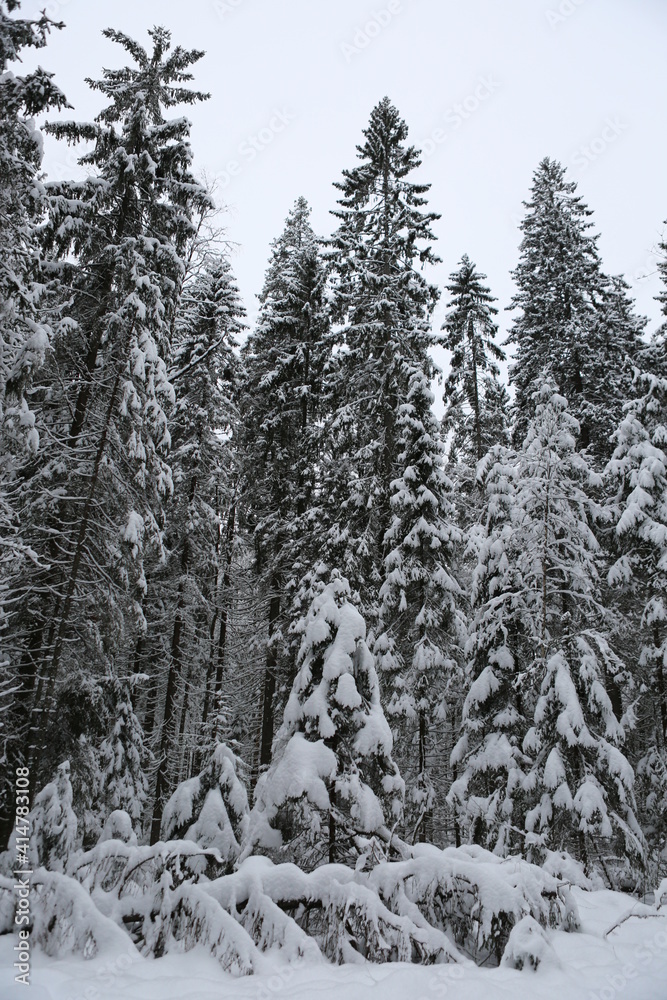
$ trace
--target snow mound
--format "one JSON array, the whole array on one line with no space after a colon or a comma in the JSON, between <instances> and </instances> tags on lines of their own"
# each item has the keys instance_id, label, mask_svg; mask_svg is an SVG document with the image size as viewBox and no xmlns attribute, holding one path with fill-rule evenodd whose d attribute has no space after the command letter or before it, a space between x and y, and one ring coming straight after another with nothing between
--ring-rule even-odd
<instances>
[{"instance_id":1,"label":"snow mound","mask_svg":"<svg viewBox=\"0 0 667 1000\"><path fill-rule=\"evenodd\" d=\"M536 971L541 964L551 964L560 965L559 961L542 927L530 916L526 916L513 928L503 955L501 965L520 970L526 968Z\"/></svg>"}]
</instances>

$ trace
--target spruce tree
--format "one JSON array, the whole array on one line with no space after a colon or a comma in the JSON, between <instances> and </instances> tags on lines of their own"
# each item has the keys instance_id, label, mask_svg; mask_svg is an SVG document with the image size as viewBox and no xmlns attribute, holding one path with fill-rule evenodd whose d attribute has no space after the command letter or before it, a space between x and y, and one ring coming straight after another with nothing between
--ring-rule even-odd
<instances>
[{"instance_id":1,"label":"spruce tree","mask_svg":"<svg viewBox=\"0 0 667 1000\"><path fill-rule=\"evenodd\" d=\"M176 714L178 687L187 684L188 673L201 674L200 660L208 661L202 678L204 696L197 708L204 726L211 701L219 694L226 643L225 610L230 596L223 592L227 558L221 543L230 516L235 524L234 480L237 474L229 443L239 429L235 398L241 375L235 348L243 327L244 311L228 260L212 254L193 281L184 288L171 350L170 379L178 395L171 419L171 464L174 482L174 494L166 510L165 544L168 554L164 570L155 572L153 586L158 589L161 611L171 622L168 653L169 661L164 695L151 836L154 842L159 836L162 806L169 783L169 753L176 736ZM181 709L183 725L187 722L186 686ZM150 621L147 629L159 628L159 621Z\"/></svg>"},{"instance_id":2,"label":"spruce tree","mask_svg":"<svg viewBox=\"0 0 667 1000\"><path fill-rule=\"evenodd\" d=\"M328 383L335 415L331 425L332 460L327 469L327 490L334 516L329 542L331 557L362 595L363 606L374 621L377 614L385 534L391 523L389 500L391 483L403 470L398 468L397 412L407 398L409 378L416 368L430 381L435 371L427 350L435 342L430 320L439 292L423 275L422 268L438 262L431 246L434 237L431 226L440 217L425 209L428 187L409 178L421 162L416 148L406 144L408 128L386 96L373 110L361 144L356 148L360 164L343 172L343 179L335 185L342 195L333 213L340 223L329 243L328 257L332 270L331 310L344 346Z\"/></svg>"},{"instance_id":3,"label":"spruce tree","mask_svg":"<svg viewBox=\"0 0 667 1000\"><path fill-rule=\"evenodd\" d=\"M383 619L390 635L377 638L377 652L393 647L397 661L391 667L386 652L381 658L386 680L393 688L387 700L389 714L407 717L407 745L417 748L417 764L404 752L415 780L408 793L416 815L408 817L414 834L422 841L433 836L433 811L436 788L434 724L445 703L455 695L457 647L462 630L457 609L462 593L453 570L455 548L461 537L456 526L451 484L444 469L444 447L432 408L434 398L423 372L417 369L410 378L407 400L399 409L397 420L398 461L404 473L392 483L391 504L393 519L384 541L389 550L385 560L385 581L380 592Z\"/></svg>"},{"instance_id":4,"label":"spruce tree","mask_svg":"<svg viewBox=\"0 0 667 1000\"><path fill-rule=\"evenodd\" d=\"M17 698L32 706L33 737L24 736L36 766L61 694L63 674L101 675L135 634L138 606L145 587L143 553L152 546L160 548L163 502L173 486L166 454L170 442L168 412L175 398L165 365L183 269L182 251L192 230L191 211L209 198L190 172L189 124L185 118L165 119L163 110L203 97L178 84L191 78L187 68L202 55L171 47L169 32L157 27L152 32L153 50L150 55L124 34L110 30L105 33L131 55L137 66L105 71L103 80L89 83L110 101L93 123L60 122L46 126L51 134L72 143L89 142L92 148L80 159L92 174L82 182L55 182L47 186L47 216L40 234L47 275L56 275L63 285L63 316L53 340L53 349L32 390L44 449L40 463L26 463L21 471L20 514L36 558L33 566L11 583L21 610L14 623L14 640L21 649L23 677Z\"/></svg>"},{"instance_id":5,"label":"spruce tree","mask_svg":"<svg viewBox=\"0 0 667 1000\"><path fill-rule=\"evenodd\" d=\"M64 26L50 20L44 12L38 19L25 19L9 16L21 8L18 0L3 0L0 4L0 411L5 449L8 437L28 438L27 444L36 447L38 439L25 393L32 374L42 361L52 333L45 318L43 287L38 283L37 258L37 230L45 205L45 189L40 177L42 154L42 138L34 122L35 116L51 109L67 106L66 98L53 82L53 75L40 68L21 77L9 70L10 64L20 60L23 49L45 47L50 29Z\"/></svg>"},{"instance_id":6,"label":"spruce tree","mask_svg":"<svg viewBox=\"0 0 667 1000\"><path fill-rule=\"evenodd\" d=\"M515 358L509 374L515 387L516 439L521 441L534 410L533 395L540 379L551 376L567 399L580 426L578 443L582 447L591 447L594 456L609 457L609 435L613 432L631 387L631 370L628 360L632 361L639 347L638 334L644 323L631 315L631 305L619 280L606 278L603 273L590 217L592 213L577 193L577 183L567 180L563 165L546 157L535 172L530 200L525 203L527 213L521 225L522 235L519 264L512 273L518 289L509 308L521 310L512 327L508 341L515 345Z\"/></svg>"},{"instance_id":7,"label":"spruce tree","mask_svg":"<svg viewBox=\"0 0 667 1000\"><path fill-rule=\"evenodd\" d=\"M626 594L625 611L631 627L640 637L638 681L640 696L636 710L641 740L638 750L638 773L641 779L643 818L651 846L660 849L667 834L665 778L667 774L667 617L667 405L667 379L648 373L636 374L637 397L626 405L626 414L614 436L615 449L606 471L610 488L614 489L613 521L617 544L617 558L609 571L610 584Z\"/></svg>"},{"instance_id":8,"label":"spruce tree","mask_svg":"<svg viewBox=\"0 0 667 1000\"><path fill-rule=\"evenodd\" d=\"M52 290L39 273L37 231L45 206L45 190L41 179L42 139L33 117L52 108L67 106L66 98L53 82L53 75L40 68L25 75L16 75L9 67L21 59L25 49L43 49L51 29L64 26L51 21L45 13L35 20L11 16L21 8L17 0L3 0L0 4L0 538L0 757L9 764L4 770L8 777L21 756L20 738L25 729L32 678L21 679L21 654L10 627L12 610L17 608L7 589L7 582L35 558L35 553L23 538L17 498L18 469L37 452L40 440L35 414L29 399L35 372L42 364L52 338L53 302ZM4 843L12 820L6 798L10 793L3 780L0 784L0 842ZM17 687L24 688L25 699L14 699Z\"/></svg>"},{"instance_id":9,"label":"spruce tree","mask_svg":"<svg viewBox=\"0 0 667 1000\"><path fill-rule=\"evenodd\" d=\"M659 245L658 250L660 257L658 265L658 271L662 281L663 287L656 298L661 305L663 314L667 317L667 238L664 238ZM667 333L666 327L667 323L662 328L662 334Z\"/></svg>"},{"instance_id":10,"label":"spruce tree","mask_svg":"<svg viewBox=\"0 0 667 1000\"><path fill-rule=\"evenodd\" d=\"M378 679L371 654L365 642L366 629L363 618L350 599L349 583L334 570L330 581L314 599L303 626L303 638L298 661L299 668L285 711L283 724L276 737L272 764L257 782L246 853L259 846L277 850L287 845L291 856L311 868L327 858L331 862L352 858L359 852L359 838L378 834L388 841L390 830L400 818L404 786L392 757L392 736L382 708Z\"/></svg>"},{"instance_id":11,"label":"spruce tree","mask_svg":"<svg viewBox=\"0 0 667 1000\"><path fill-rule=\"evenodd\" d=\"M77 819L72 807L73 794L70 779L70 768L69 761L65 761L58 766L56 780L46 784L36 796L28 818L30 833L30 854L33 867L41 866L51 871L65 872L70 858L77 846Z\"/></svg>"},{"instance_id":12,"label":"spruce tree","mask_svg":"<svg viewBox=\"0 0 667 1000\"><path fill-rule=\"evenodd\" d=\"M223 861L231 868L240 855L241 847L247 835L249 809L241 762L232 749L222 743L217 743L201 773L179 784L165 806L161 829L161 839L166 841L179 839L193 840L204 848L213 848L219 852Z\"/></svg>"},{"instance_id":13,"label":"spruce tree","mask_svg":"<svg viewBox=\"0 0 667 1000\"><path fill-rule=\"evenodd\" d=\"M263 689L259 760L261 766L269 764L274 730L274 705L280 669L283 630L290 628L291 604L301 577L309 570L317 548L316 514L318 485L316 474L320 444L322 411L321 384L330 348L325 303L326 274L317 239L309 222L310 209L304 198L299 198L288 216L283 233L273 244L271 258L265 279L258 322L243 348L243 360L247 374L242 395L243 447L248 486L246 501L248 519L253 530L257 569L264 586L268 607L268 632Z\"/></svg>"},{"instance_id":14,"label":"spruce tree","mask_svg":"<svg viewBox=\"0 0 667 1000\"><path fill-rule=\"evenodd\" d=\"M141 833L144 810L148 791L147 768L149 761L144 742L144 734L133 708L131 691L128 684L122 685L113 678L111 684L113 695L113 715L111 732L102 743L100 749L100 779L105 808L105 819L114 811L121 810L128 815L136 832Z\"/></svg>"},{"instance_id":15,"label":"spruce tree","mask_svg":"<svg viewBox=\"0 0 667 1000\"><path fill-rule=\"evenodd\" d=\"M454 756L465 770L451 797L465 803L468 826L476 837L503 854L512 847L570 849L589 861L598 839L620 838L630 852L641 853L641 838L635 816L632 769L622 751L628 720L616 718L607 689L610 680L621 685L628 672L606 638L611 626L601 601L598 571L599 546L591 526L595 507L589 492L595 479L584 457L575 449L580 427L551 381L545 381L534 396L535 413L520 452L500 450L488 460L487 488L489 495L487 523L477 540L479 555L473 597L478 608L469 640L473 681L464 710L464 731Z\"/></svg>"},{"instance_id":16,"label":"spruce tree","mask_svg":"<svg viewBox=\"0 0 667 1000\"><path fill-rule=\"evenodd\" d=\"M450 371L445 384L445 397L448 409L446 424L455 426L454 450L479 461L489 448L499 442L495 436L496 429L493 415L497 412L499 388L494 388L499 378L498 361L505 360L505 354L495 340L498 328L494 318L498 311L492 304L496 301L485 284L486 275L480 273L468 256L463 255L458 271L451 273L448 288L451 299L444 330L443 346L451 352Z\"/></svg>"},{"instance_id":17,"label":"spruce tree","mask_svg":"<svg viewBox=\"0 0 667 1000\"><path fill-rule=\"evenodd\" d=\"M521 827L523 807L522 785L530 762L522 748L530 706L525 704L528 671L535 673L535 652L533 636L537 631L538 603L535 570L529 575L520 560L530 560L530 542L520 537L514 523L518 509L519 455L509 447L497 446L488 453L478 470L478 480L484 492L480 523L470 528L468 547L474 562L470 591L471 617L465 651L467 663L467 690L462 709L462 732L450 759L457 776L447 796L465 838L500 853L521 845L512 829Z\"/></svg>"}]
</instances>

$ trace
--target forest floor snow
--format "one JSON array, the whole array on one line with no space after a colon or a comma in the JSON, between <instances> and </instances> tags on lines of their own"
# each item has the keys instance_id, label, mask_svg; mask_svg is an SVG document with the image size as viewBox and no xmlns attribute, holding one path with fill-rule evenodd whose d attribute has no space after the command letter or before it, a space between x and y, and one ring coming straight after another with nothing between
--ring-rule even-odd
<instances>
[{"instance_id":1,"label":"forest floor snow","mask_svg":"<svg viewBox=\"0 0 667 1000\"><path fill-rule=\"evenodd\" d=\"M13 982L14 935L0 937L0 997L5 1000L27 997L31 1000L218 1000L353 1000L567 1000L667 1000L667 913L659 914L621 894L607 891L588 892L574 890L582 922L580 933L548 932L553 951L537 970L446 965L426 967L403 964L330 966L289 966L278 962L266 973L240 979L231 978L202 948L157 960L140 958L134 950L102 953L90 960L76 959L56 960L37 952L32 956L30 989Z\"/></svg>"}]
</instances>

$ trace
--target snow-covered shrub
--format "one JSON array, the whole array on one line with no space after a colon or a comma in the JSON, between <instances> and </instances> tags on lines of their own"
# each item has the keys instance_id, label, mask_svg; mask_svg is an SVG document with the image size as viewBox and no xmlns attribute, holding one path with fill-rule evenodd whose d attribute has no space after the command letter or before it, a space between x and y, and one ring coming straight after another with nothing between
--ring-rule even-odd
<instances>
[{"instance_id":1,"label":"snow-covered shrub","mask_svg":"<svg viewBox=\"0 0 667 1000\"><path fill-rule=\"evenodd\" d=\"M126 936L113 922L101 913L83 887L75 880L59 873L40 869L31 877L31 911L33 922L31 933L31 941L39 945L48 956L61 957L71 954L79 955L86 959L92 958L103 950L126 951L132 947Z\"/></svg>"},{"instance_id":2,"label":"snow-covered shrub","mask_svg":"<svg viewBox=\"0 0 667 1000\"><path fill-rule=\"evenodd\" d=\"M126 923L134 923L136 933L137 923L141 921L140 940L143 953L158 958L166 954L183 953L196 948L203 948L219 961L224 970L235 976L250 975L255 969L255 946L251 937L237 921L197 885L185 884L171 888L169 872L165 872L152 892L148 894L128 913L123 918Z\"/></svg>"},{"instance_id":3,"label":"snow-covered shrub","mask_svg":"<svg viewBox=\"0 0 667 1000\"><path fill-rule=\"evenodd\" d=\"M425 921L415 907L411 913L395 913L380 897L375 887L368 883L363 873L342 865L328 864L307 873L291 864L273 865L267 858L248 858L237 871L214 882L205 888L224 908L235 914L245 927L259 929L262 937L256 940L260 947L275 946L294 958L310 955L315 949L334 963L358 962L361 958L374 962L408 961L424 964L464 960L445 934Z\"/></svg>"},{"instance_id":4,"label":"snow-covered shrub","mask_svg":"<svg viewBox=\"0 0 667 1000\"><path fill-rule=\"evenodd\" d=\"M262 937L254 939L261 948L271 946L285 947L290 919L315 940L324 956L338 963L358 960L359 955L373 962L404 961L421 963L465 961L465 954L480 963L499 962L512 930L525 916L531 916L543 928L578 929L580 919L568 885L517 857L503 860L477 847L441 850L421 844L413 849L413 858L399 862L382 862L367 872L329 863L307 873L290 864L273 865L267 858L248 858L235 873L219 878L205 888L223 907L236 915L248 929L261 926ZM258 913L263 914L261 925L256 923Z\"/></svg>"},{"instance_id":5,"label":"snow-covered shrub","mask_svg":"<svg viewBox=\"0 0 667 1000\"><path fill-rule=\"evenodd\" d=\"M117 897L134 896L151 892L166 871L169 875L170 883L175 886L200 879L218 876L227 867L217 850L201 848L192 841L161 842L151 846L135 846L118 839L101 841L91 850L79 856L71 874L94 895L100 889L102 893L113 894ZM97 902L107 911L101 895Z\"/></svg>"},{"instance_id":6,"label":"snow-covered shrub","mask_svg":"<svg viewBox=\"0 0 667 1000\"><path fill-rule=\"evenodd\" d=\"M74 879L60 873L38 868L30 876L31 943L39 945L46 954L59 958L73 953L88 960L104 950L134 950L127 937L115 923L100 912L86 890ZM0 935L10 933L16 929L15 919L17 896L13 879L0 877Z\"/></svg>"},{"instance_id":7,"label":"snow-covered shrub","mask_svg":"<svg viewBox=\"0 0 667 1000\"><path fill-rule=\"evenodd\" d=\"M242 765L239 759L229 747L219 742L214 749L208 764L200 774L181 783L165 805L161 828L161 836L164 841L180 839L191 840L203 847L217 850L224 861L233 864L240 854L241 846L247 834L249 808L246 789L239 775Z\"/></svg>"},{"instance_id":8,"label":"snow-covered shrub","mask_svg":"<svg viewBox=\"0 0 667 1000\"><path fill-rule=\"evenodd\" d=\"M79 858L74 875L89 892L99 910L126 930L142 953L158 957L173 951L184 952L202 944L227 969L237 975L244 975L253 971L254 946L251 939L231 916L218 907L196 883L200 879L204 885L209 876L220 873L226 866L216 850L206 850L187 840L136 847L119 840L106 840Z\"/></svg>"},{"instance_id":9,"label":"snow-covered shrub","mask_svg":"<svg viewBox=\"0 0 667 1000\"><path fill-rule=\"evenodd\" d=\"M100 843L111 840L118 840L131 846L137 846L137 837L132 825L131 817L123 810L115 810L108 816L98 842Z\"/></svg>"},{"instance_id":10,"label":"snow-covered shrub","mask_svg":"<svg viewBox=\"0 0 667 1000\"><path fill-rule=\"evenodd\" d=\"M285 712L283 725L276 738L272 765L258 780L244 857L257 848L276 849L289 844L289 855L312 867L328 856L330 861L356 854L355 836L382 831L387 841L391 838L386 825L393 826L401 814L404 787L392 756L392 736L381 705L379 685L372 656L365 642L365 621L350 601L350 585L334 571L331 582L314 598L307 617L299 658L299 668Z\"/></svg>"},{"instance_id":11,"label":"snow-covered shrub","mask_svg":"<svg viewBox=\"0 0 667 1000\"><path fill-rule=\"evenodd\" d=\"M579 927L579 916L568 886L539 868L519 858L501 859L479 847L449 848L442 851L427 844L413 848L413 859L378 866L365 876L367 882L395 913L420 912L428 925L450 934L459 947L477 962L499 961L511 930L526 915L531 915L541 926L574 930Z\"/></svg>"},{"instance_id":12,"label":"snow-covered shrub","mask_svg":"<svg viewBox=\"0 0 667 1000\"><path fill-rule=\"evenodd\" d=\"M0 935L11 933L15 926L14 922L16 909L16 893L14 888L15 882L14 878L0 874Z\"/></svg>"}]
</instances>

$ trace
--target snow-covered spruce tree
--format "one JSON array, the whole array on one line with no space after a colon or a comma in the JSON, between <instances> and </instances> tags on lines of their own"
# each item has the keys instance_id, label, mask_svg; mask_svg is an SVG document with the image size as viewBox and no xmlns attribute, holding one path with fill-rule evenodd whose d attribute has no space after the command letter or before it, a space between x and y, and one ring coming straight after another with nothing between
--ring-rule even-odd
<instances>
[{"instance_id":1,"label":"snow-covered spruce tree","mask_svg":"<svg viewBox=\"0 0 667 1000\"><path fill-rule=\"evenodd\" d=\"M373 659L365 641L366 628L361 614L351 602L349 584L333 570L330 583L315 598L306 618L299 658L299 668L285 712L284 722L276 737L272 765L260 777L256 787L246 854L255 849L272 850L307 867L353 858L362 848L360 839L377 835L386 843L402 811L403 783L392 757L392 736L381 705L379 685Z\"/></svg>"},{"instance_id":2,"label":"snow-covered spruce tree","mask_svg":"<svg viewBox=\"0 0 667 1000\"><path fill-rule=\"evenodd\" d=\"M261 766L270 762L282 632L290 623L290 598L315 557L316 478L322 410L321 385L328 352L328 322L324 300L326 274L317 239L310 224L310 206L300 197L287 217L283 233L274 242L264 284L258 321L242 350L247 375L242 394L243 452L247 474L246 516L253 531L257 569L264 586L268 607L268 634L263 689L259 759Z\"/></svg>"},{"instance_id":3,"label":"snow-covered spruce tree","mask_svg":"<svg viewBox=\"0 0 667 1000\"><path fill-rule=\"evenodd\" d=\"M654 333L649 343L642 352L637 366L642 370L652 372L664 378L667 377L667 236L662 239L658 247L658 271L663 285L656 298L661 307L662 312L665 318L662 324Z\"/></svg>"},{"instance_id":4,"label":"snow-covered spruce tree","mask_svg":"<svg viewBox=\"0 0 667 1000\"><path fill-rule=\"evenodd\" d=\"M146 585L141 556L148 545L160 545L161 499L171 491L171 473L164 456L169 444L167 410L175 398L164 364L183 266L182 249L190 233L192 207L206 202L207 195L190 174L189 124L184 117L166 121L162 110L203 97L179 85L192 75L186 70L202 53L170 48L169 32L156 27L150 56L129 37L109 29L105 34L129 52L138 65L104 72L104 80L90 84L111 102L92 123L61 122L47 126L49 133L73 143L88 141L93 146L80 161L93 171L84 182L56 182L47 186L48 215L40 236L48 260L47 273L62 281L64 316L32 394L45 453L39 465L24 465L19 508L27 539L42 563L11 583L20 610L14 622L14 638L27 665L25 683L16 696L32 703L35 743L46 744L64 675L106 675L112 658L133 636L142 621L137 604ZM30 676L40 670L35 693L30 692Z\"/></svg>"},{"instance_id":5,"label":"snow-covered spruce tree","mask_svg":"<svg viewBox=\"0 0 667 1000\"><path fill-rule=\"evenodd\" d=\"M451 298L444 330L443 346L451 352L450 369L445 385L445 397L447 404L446 426L455 428L453 447L456 453L462 452L473 466L494 445L502 442L497 439L495 415L500 391L498 361L504 360L505 354L495 340L497 333L495 300L485 283L486 275L480 273L468 256L463 255L458 270L450 274L450 283L447 287ZM495 383L499 383L496 391L487 391Z\"/></svg>"},{"instance_id":6,"label":"snow-covered spruce tree","mask_svg":"<svg viewBox=\"0 0 667 1000\"><path fill-rule=\"evenodd\" d=\"M172 345L169 376L178 396L170 421L174 494L166 509L165 547L168 556L163 569L156 569L151 585L159 592L160 613L169 623L168 671L164 691L151 836L154 843L159 836L162 808L170 782L169 753L176 735L176 712L179 687L187 685L204 690L204 697L191 705L198 715L196 729L205 724L211 702L220 691L225 648L227 607L229 599L224 580L228 567L223 537L230 519L235 526L234 480L236 472L230 446L238 425L235 396L240 377L238 358L234 351L243 328L244 310L229 263L223 256L211 255L195 279L184 287ZM188 688L184 687L181 730L186 725ZM160 624L154 620L148 623L149 631Z\"/></svg>"},{"instance_id":7,"label":"snow-covered spruce tree","mask_svg":"<svg viewBox=\"0 0 667 1000\"><path fill-rule=\"evenodd\" d=\"M471 528L469 538L469 556L475 561L470 594L472 617L465 649L469 687L462 707L462 732L451 758L453 772L461 774L452 784L448 798L455 810L465 838L501 853L522 842L512 835L512 828L522 825L523 798L521 788L529 761L521 747L527 726L526 688L530 688L529 672L535 673L535 634L539 613L537 589L521 560L530 558L530 540L521 538L515 526L519 470L519 455L508 447L497 446L490 451L478 469L478 481L485 491L481 523Z\"/></svg>"},{"instance_id":8,"label":"snow-covered spruce tree","mask_svg":"<svg viewBox=\"0 0 667 1000\"><path fill-rule=\"evenodd\" d=\"M33 117L50 109L67 106L66 98L53 82L53 75L40 68L24 76L18 76L8 67L19 60L24 49L45 47L50 29L64 26L50 20L45 13L35 20L9 16L21 8L19 0L3 0L0 4L0 392L0 414L4 452L8 437L23 439L28 436L28 444L35 448L37 443L33 434L34 420L25 397L25 389L34 370L42 361L49 342L50 330L43 320L42 289L36 269L37 245L35 228L44 209L44 187L40 180L42 138Z\"/></svg>"},{"instance_id":9,"label":"snow-covered spruce tree","mask_svg":"<svg viewBox=\"0 0 667 1000\"><path fill-rule=\"evenodd\" d=\"M50 339L48 293L38 276L36 227L44 208L44 188L39 176L42 158L42 138L34 123L34 116L49 109L66 105L65 97L54 84L52 75L40 68L21 77L9 68L20 59L24 49L45 47L49 30L63 26L53 22L43 13L38 19L24 19L12 15L21 8L17 0L3 0L0 6L0 539L0 757L6 763L3 772L8 778L23 760L18 734L25 730L27 702L12 698L12 693L26 683L16 675L22 671L22 662L9 635L5 636L11 604L5 607L7 578L16 575L24 560L34 556L22 538L15 499L17 469L40 444L34 416L26 394L35 371L43 361ZM6 803L7 788L0 782L0 843L4 844L11 825L10 811Z\"/></svg>"},{"instance_id":10,"label":"snow-covered spruce tree","mask_svg":"<svg viewBox=\"0 0 667 1000\"><path fill-rule=\"evenodd\" d=\"M328 259L332 268L331 310L334 321L340 325L338 336L345 345L327 383L335 415L330 427L331 459L325 470L326 492L332 511L328 559L344 571L354 589L361 593L363 610L374 626L378 610L386 532L392 522L389 501L392 481L404 471L398 467L397 412L407 398L409 377L416 368L430 381L434 368L427 351L436 339L431 329L431 314L438 297L437 289L426 280L421 269L438 261L431 248L434 237L430 226L439 216L424 209L430 185L417 183L408 177L421 163L417 149L406 144L408 128L386 96L372 111L362 145L357 146L359 165L343 172L343 179L335 185L342 195L333 214L340 222L329 243Z\"/></svg>"},{"instance_id":11,"label":"snow-covered spruce tree","mask_svg":"<svg viewBox=\"0 0 667 1000\"><path fill-rule=\"evenodd\" d=\"M576 192L576 183L567 180L564 167L556 161L545 157L534 174L530 200L525 205L527 212L521 226L520 262L512 274L518 288L509 308L521 310L510 331L508 342L517 346L510 374L516 391L516 440L521 442L534 409L534 392L541 377L552 376L569 402L573 414L580 423L578 443L600 457L609 457L608 438L616 426L631 387L632 373L628 358L632 359L641 345L637 334L643 323L630 317L630 305L621 286L603 275L595 237L591 233L590 211ZM604 370L600 351L604 348Z\"/></svg>"},{"instance_id":12,"label":"snow-covered spruce tree","mask_svg":"<svg viewBox=\"0 0 667 1000\"><path fill-rule=\"evenodd\" d=\"M231 868L240 855L241 847L247 835L249 809L246 788L242 779L243 765L234 752L226 744L218 743L201 773L179 784L165 806L160 835L162 840L186 839L196 841L201 847L217 849L224 863Z\"/></svg>"},{"instance_id":13,"label":"snow-covered spruce tree","mask_svg":"<svg viewBox=\"0 0 667 1000\"><path fill-rule=\"evenodd\" d=\"M663 314L667 317L667 237L660 242L658 250L660 255L660 259L658 265L658 270L664 287L662 289L656 298L661 305ZM663 325L662 332L667 333ZM667 225L667 220L664 224Z\"/></svg>"},{"instance_id":14,"label":"snow-covered spruce tree","mask_svg":"<svg viewBox=\"0 0 667 1000\"><path fill-rule=\"evenodd\" d=\"M58 766L56 779L44 786L36 796L28 818L30 833L30 853L33 867L42 866L51 871L65 872L68 860L77 846L77 819L72 807L72 791L69 762L65 761Z\"/></svg>"},{"instance_id":15,"label":"snow-covered spruce tree","mask_svg":"<svg viewBox=\"0 0 667 1000\"><path fill-rule=\"evenodd\" d=\"M597 564L599 547L592 530L591 469L575 447L580 427L551 381L544 382L534 397L535 412L520 452L501 450L490 454L486 485L490 500L487 523L477 539L479 554L473 597L477 608L469 643L473 682L464 707L464 731L454 756L465 769L451 796L465 805L468 823L476 836L500 853L525 846L539 854L540 848L568 849L586 861L601 850L600 840L620 842L624 851L641 855L641 836L635 816L632 769L622 751L626 723L615 716L607 690L608 680L622 681L625 668L607 642L608 623L601 603Z\"/></svg>"},{"instance_id":16,"label":"snow-covered spruce tree","mask_svg":"<svg viewBox=\"0 0 667 1000\"><path fill-rule=\"evenodd\" d=\"M618 558L609 571L609 583L627 593L626 607L631 626L640 635L639 678L641 696L638 705L638 771L644 829L652 847L662 849L667 835L667 443L667 379L652 374L636 372L637 397L626 405L626 414L614 436L615 449L606 471L610 487L616 491L613 503L615 532L618 544Z\"/></svg>"},{"instance_id":17,"label":"snow-covered spruce tree","mask_svg":"<svg viewBox=\"0 0 667 1000\"><path fill-rule=\"evenodd\" d=\"M101 790L104 801L104 821L113 811L122 810L129 816L136 833L140 834L148 789L148 783L146 774L148 758L143 731L134 711L130 686L111 679L113 695L113 711L112 730L101 744L99 756Z\"/></svg>"},{"instance_id":18,"label":"snow-covered spruce tree","mask_svg":"<svg viewBox=\"0 0 667 1000\"><path fill-rule=\"evenodd\" d=\"M385 684L391 684L388 711L392 716L404 716L401 766L404 777L413 776L414 785L408 780L408 800L412 806L407 825L412 836L424 841L433 837L433 812L437 778L432 760L435 747L434 725L446 703L455 697L457 668L456 657L461 629L456 606L461 592L453 571L456 544L461 540L455 523L451 484L444 470L444 448L438 423L432 411L434 398L423 371L417 369L410 378L406 402L398 409L396 434L403 475L392 483L391 504L393 519L384 541L389 550L385 560L385 581L380 591L382 621L390 634L378 637L376 651L382 661ZM396 660L391 670L385 648Z\"/></svg>"}]
</instances>

